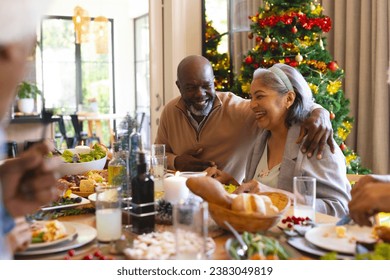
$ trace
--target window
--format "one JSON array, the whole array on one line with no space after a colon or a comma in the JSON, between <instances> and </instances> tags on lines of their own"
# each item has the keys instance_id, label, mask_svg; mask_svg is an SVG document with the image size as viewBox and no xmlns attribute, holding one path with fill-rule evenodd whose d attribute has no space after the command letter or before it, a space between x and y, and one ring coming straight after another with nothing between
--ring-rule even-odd
<instances>
[{"instance_id":1,"label":"window","mask_svg":"<svg viewBox=\"0 0 390 280\"><path fill-rule=\"evenodd\" d=\"M143 121L141 130L144 144L146 149L150 149L150 90L149 81L150 77L149 64L149 19L148 14L134 19L135 53L135 81L136 103L137 118L139 122ZM143 116L143 119L138 116Z\"/></svg>"},{"instance_id":2,"label":"window","mask_svg":"<svg viewBox=\"0 0 390 280\"><path fill-rule=\"evenodd\" d=\"M41 51L41 60L42 64L41 71L37 73L37 77L41 79L46 108L56 108L64 115L73 113L79 111L89 111L93 110L91 104L94 99L98 102L98 113L115 113L114 98L113 56L112 53L113 46L112 33L113 21L109 20L108 34L109 46L107 54L96 54L92 33L90 37L90 43L75 44L75 36L73 23L71 17L49 17L42 20L40 41ZM102 128L104 137L101 141L105 144L109 144L109 134L108 125ZM92 18L90 30L93 30L93 20Z\"/></svg>"}]
</instances>

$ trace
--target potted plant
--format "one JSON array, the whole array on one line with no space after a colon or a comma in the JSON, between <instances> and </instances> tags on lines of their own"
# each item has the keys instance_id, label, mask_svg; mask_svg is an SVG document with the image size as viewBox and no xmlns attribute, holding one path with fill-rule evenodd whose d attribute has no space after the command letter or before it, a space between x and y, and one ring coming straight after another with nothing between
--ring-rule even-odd
<instances>
[{"instance_id":1,"label":"potted plant","mask_svg":"<svg viewBox=\"0 0 390 280\"><path fill-rule=\"evenodd\" d=\"M41 92L35 84L25 81L19 85L18 90L17 97L18 95L18 108L20 112L25 113L32 113L34 110L34 106L37 95L41 95Z\"/></svg>"}]
</instances>

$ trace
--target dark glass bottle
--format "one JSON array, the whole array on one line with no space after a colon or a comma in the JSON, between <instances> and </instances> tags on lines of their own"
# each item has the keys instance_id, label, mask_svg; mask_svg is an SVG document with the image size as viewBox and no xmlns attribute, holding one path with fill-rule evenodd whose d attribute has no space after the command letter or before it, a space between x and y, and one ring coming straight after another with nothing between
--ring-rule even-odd
<instances>
[{"instance_id":1,"label":"dark glass bottle","mask_svg":"<svg viewBox=\"0 0 390 280\"><path fill-rule=\"evenodd\" d=\"M132 207L131 211L132 227L132 232L138 234L149 233L154 231L155 223L155 216L154 193L154 183L152 177L147 173L147 169L145 153L141 151L137 153L137 174L132 180Z\"/></svg>"}]
</instances>

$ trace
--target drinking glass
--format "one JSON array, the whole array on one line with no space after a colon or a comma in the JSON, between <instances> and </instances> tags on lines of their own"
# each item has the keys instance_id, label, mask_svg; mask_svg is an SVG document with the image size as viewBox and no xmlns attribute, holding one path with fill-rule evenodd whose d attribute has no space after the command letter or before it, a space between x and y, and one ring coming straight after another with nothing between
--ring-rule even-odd
<instances>
[{"instance_id":1,"label":"drinking glass","mask_svg":"<svg viewBox=\"0 0 390 280\"><path fill-rule=\"evenodd\" d=\"M184 202L182 201L173 205L173 223L175 231L176 259L206 259L207 255L208 213L208 206L207 202L202 202L200 203L191 201Z\"/></svg>"},{"instance_id":2,"label":"drinking glass","mask_svg":"<svg viewBox=\"0 0 390 280\"><path fill-rule=\"evenodd\" d=\"M294 198L294 216L299 217L309 217L313 221L315 221L315 212L316 190L316 179L312 177L302 176L293 178Z\"/></svg>"},{"instance_id":3,"label":"drinking glass","mask_svg":"<svg viewBox=\"0 0 390 280\"><path fill-rule=\"evenodd\" d=\"M154 157L165 156L165 144L152 144L151 149L151 157Z\"/></svg>"},{"instance_id":4,"label":"drinking glass","mask_svg":"<svg viewBox=\"0 0 390 280\"><path fill-rule=\"evenodd\" d=\"M121 192L121 186L109 186L99 185L96 189L96 202L95 206L96 210L96 220L97 238L99 242L112 242L116 240L120 239L122 232L122 227Z\"/></svg>"},{"instance_id":5,"label":"drinking glass","mask_svg":"<svg viewBox=\"0 0 390 280\"><path fill-rule=\"evenodd\" d=\"M154 186L155 198L157 199L162 197L163 195L163 179L167 172L167 157L165 156L152 156L150 160L150 174L153 176L154 180Z\"/></svg>"}]
</instances>

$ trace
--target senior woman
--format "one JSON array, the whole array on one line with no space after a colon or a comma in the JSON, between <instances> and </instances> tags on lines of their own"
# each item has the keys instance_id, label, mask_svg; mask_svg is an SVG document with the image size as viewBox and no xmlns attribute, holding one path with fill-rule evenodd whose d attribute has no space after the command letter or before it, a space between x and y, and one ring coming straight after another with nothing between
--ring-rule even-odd
<instances>
[{"instance_id":1,"label":"senior woman","mask_svg":"<svg viewBox=\"0 0 390 280\"><path fill-rule=\"evenodd\" d=\"M313 102L311 90L302 75L294 68L284 64L276 64L268 69L259 68L255 71L251 85L251 108L256 116L257 123L261 130L249 155L246 168L245 182L237 189L237 193L246 191L255 192L267 190L271 187L291 194L293 190L293 176L309 176L317 178L317 190L316 211L323 213L340 217L348 211L348 202L350 198L350 185L346 175L345 159L337 144L334 155L326 145L321 160L305 157L296 141L300 131L300 124L307 116ZM214 176L223 183L232 183L237 184L232 177L222 171L214 171Z\"/></svg>"}]
</instances>

